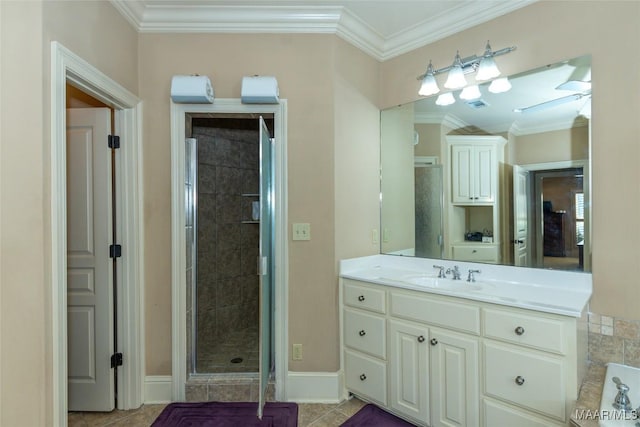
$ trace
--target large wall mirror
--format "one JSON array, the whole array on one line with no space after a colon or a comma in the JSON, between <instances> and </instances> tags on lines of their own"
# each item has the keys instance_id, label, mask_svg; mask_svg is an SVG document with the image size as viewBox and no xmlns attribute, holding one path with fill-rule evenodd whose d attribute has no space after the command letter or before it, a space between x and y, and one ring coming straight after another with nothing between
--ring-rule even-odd
<instances>
[{"instance_id":1,"label":"large wall mirror","mask_svg":"<svg viewBox=\"0 0 640 427\"><path fill-rule=\"evenodd\" d=\"M410 256L589 272L591 263L590 181L591 55L585 55L507 77L507 86L496 89L488 82L478 85L479 93L461 97L462 90L452 92L454 104L439 105L438 95L384 110L381 115L381 253ZM471 73L466 80L472 85L474 77Z\"/></svg>"}]
</instances>

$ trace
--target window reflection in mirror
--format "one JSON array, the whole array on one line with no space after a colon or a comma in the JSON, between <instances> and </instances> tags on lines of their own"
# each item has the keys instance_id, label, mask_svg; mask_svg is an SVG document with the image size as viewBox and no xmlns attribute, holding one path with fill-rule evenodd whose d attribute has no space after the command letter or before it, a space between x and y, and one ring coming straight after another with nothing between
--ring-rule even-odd
<instances>
[{"instance_id":1,"label":"window reflection in mirror","mask_svg":"<svg viewBox=\"0 0 640 427\"><path fill-rule=\"evenodd\" d=\"M435 105L437 95L381 111L381 253L576 271L590 271L591 238L590 209L590 181L591 57L586 55L510 76L511 90L501 93L490 93L490 81L479 85L481 97L473 100L461 100L459 91L453 92L456 103L445 106ZM473 75L467 75L467 80L473 85Z\"/></svg>"}]
</instances>

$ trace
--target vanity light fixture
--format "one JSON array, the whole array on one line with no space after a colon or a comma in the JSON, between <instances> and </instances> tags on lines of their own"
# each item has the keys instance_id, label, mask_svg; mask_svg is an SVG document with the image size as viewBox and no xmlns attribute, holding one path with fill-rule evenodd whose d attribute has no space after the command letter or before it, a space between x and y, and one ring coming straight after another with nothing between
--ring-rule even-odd
<instances>
[{"instance_id":1,"label":"vanity light fixture","mask_svg":"<svg viewBox=\"0 0 640 427\"><path fill-rule=\"evenodd\" d=\"M423 77L421 86L419 91L419 95L423 96L427 96L435 94L441 91L437 84L434 73L434 72L431 60L429 64L426 72Z\"/></svg>"},{"instance_id":2,"label":"vanity light fixture","mask_svg":"<svg viewBox=\"0 0 640 427\"><path fill-rule=\"evenodd\" d=\"M482 56L472 55L461 59L458 51L452 65L439 69L434 69L431 60L425 73L416 78L422 82L418 95L427 96L440 92L435 77L439 74L448 72L448 76L444 86L449 89L459 89L468 85L464 74L477 72L475 79L478 81L489 80L500 75L500 73L495 62L494 58L511 52L517 48L514 46L504 48L493 52L488 41Z\"/></svg>"}]
</instances>

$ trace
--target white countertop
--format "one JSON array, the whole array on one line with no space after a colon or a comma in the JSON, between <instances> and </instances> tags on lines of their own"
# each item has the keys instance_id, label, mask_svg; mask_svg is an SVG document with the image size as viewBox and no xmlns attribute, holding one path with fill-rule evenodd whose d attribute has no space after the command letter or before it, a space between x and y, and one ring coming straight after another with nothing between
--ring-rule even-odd
<instances>
[{"instance_id":1,"label":"white countertop","mask_svg":"<svg viewBox=\"0 0 640 427\"><path fill-rule=\"evenodd\" d=\"M434 259L387 255L375 255L366 257L343 260L340 263L340 277L370 282L395 287L451 296L520 308L575 317L580 317L592 294L592 276L588 273L506 266ZM446 268L458 266L461 273L461 280L436 279L437 270L433 265L440 265ZM470 283L466 281L468 269L482 270L476 277L476 283ZM430 282L430 286L421 285L420 282Z\"/></svg>"}]
</instances>

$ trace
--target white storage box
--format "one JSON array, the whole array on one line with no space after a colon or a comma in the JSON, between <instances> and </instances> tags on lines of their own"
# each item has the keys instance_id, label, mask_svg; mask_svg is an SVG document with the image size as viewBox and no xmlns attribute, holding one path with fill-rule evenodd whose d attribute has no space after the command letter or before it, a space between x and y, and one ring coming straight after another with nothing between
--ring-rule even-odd
<instances>
[{"instance_id":1,"label":"white storage box","mask_svg":"<svg viewBox=\"0 0 640 427\"><path fill-rule=\"evenodd\" d=\"M174 103L213 103L214 97L214 92L210 80L207 76L193 75L177 75L172 77L171 92L171 97Z\"/></svg>"},{"instance_id":2,"label":"white storage box","mask_svg":"<svg viewBox=\"0 0 640 427\"><path fill-rule=\"evenodd\" d=\"M279 91L276 78L272 76L252 76L248 77L243 77L241 93L241 102L248 104L275 104L279 103Z\"/></svg>"}]
</instances>

